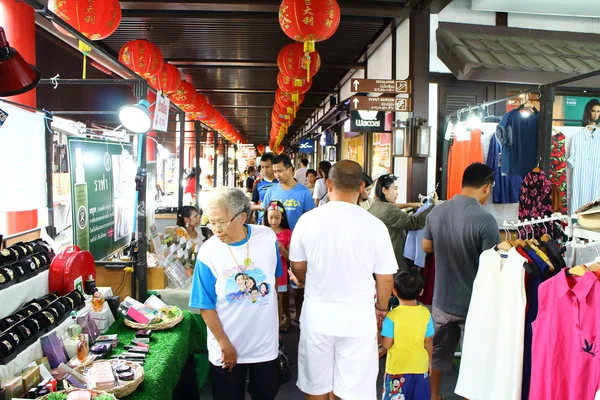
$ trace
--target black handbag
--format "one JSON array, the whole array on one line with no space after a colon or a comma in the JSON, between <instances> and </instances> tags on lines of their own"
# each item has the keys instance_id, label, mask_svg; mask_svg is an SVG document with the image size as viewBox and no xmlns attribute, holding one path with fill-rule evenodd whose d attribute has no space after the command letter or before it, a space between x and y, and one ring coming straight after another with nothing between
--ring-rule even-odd
<instances>
[{"instance_id":1,"label":"black handbag","mask_svg":"<svg viewBox=\"0 0 600 400\"><path fill-rule=\"evenodd\" d=\"M288 358L282 345L280 345L278 353L278 359L277 357L278 365L278 370L279 380L280 384L288 383L291 379L291 371L290 362Z\"/></svg>"}]
</instances>

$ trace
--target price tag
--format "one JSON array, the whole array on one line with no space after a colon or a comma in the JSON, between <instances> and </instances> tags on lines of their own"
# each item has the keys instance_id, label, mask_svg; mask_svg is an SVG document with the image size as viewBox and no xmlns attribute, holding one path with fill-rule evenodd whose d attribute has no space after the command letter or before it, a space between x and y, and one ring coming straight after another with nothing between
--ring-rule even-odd
<instances>
[{"instance_id":1,"label":"price tag","mask_svg":"<svg viewBox=\"0 0 600 400\"><path fill-rule=\"evenodd\" d=\"M470 141L471 138L470 131L467 131L464 125L457 125L454 130L454 137L457 142L464 141Z\"/></svg>"}]
</instances>

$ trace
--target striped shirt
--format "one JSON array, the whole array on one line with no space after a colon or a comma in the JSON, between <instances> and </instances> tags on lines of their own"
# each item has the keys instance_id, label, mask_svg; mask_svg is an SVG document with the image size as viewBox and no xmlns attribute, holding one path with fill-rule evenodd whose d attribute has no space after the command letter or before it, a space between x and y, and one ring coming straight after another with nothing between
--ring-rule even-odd
<instances>
[{"instance_id":1,"label":"striped shirt","mask_svg":"<svg viewBox=\"0 0 600 400\"><path fill-rule=\"evenodd\" d=\"M571 198L570 211L573 212L589 202L600 198L600 175L598 172L600 169L600 129L596 128L592 131L585 128L573 136L570 148L570 156L568 160L569 167L573 168L572 179L572 193Z\"/></svg>"}]
</instances>

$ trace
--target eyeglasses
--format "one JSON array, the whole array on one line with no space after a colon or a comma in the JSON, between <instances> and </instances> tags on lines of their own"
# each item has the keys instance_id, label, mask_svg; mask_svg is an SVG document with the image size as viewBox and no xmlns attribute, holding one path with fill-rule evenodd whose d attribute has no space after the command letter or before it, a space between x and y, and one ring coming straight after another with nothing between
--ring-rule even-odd
<instances>
[{"instance_id":1,"label":"eyeglasses","mask_svg":"<svg viewBox=\"0 0 600 400\"><path fill-rule=\"evenodd\" d=\"M494 188L496 183L494 178L495 176L495 171L493 172L485 179L486 181L491 178L492 179L491 186L493 188Z\"/></svg>"},{"instance_id":2,"label":"eyeglasses","mask_svg":"<svg viewBox=\"0 0 600 400\"><path fill-rule=\"evenodd\" d=\"M232 221L242 214L245 211L242 211L238 213L226 223L217 223L209 222L207 223L207 227L212 231L223 231L228 228L228 227Z\"/></svg>"}]
</instances>

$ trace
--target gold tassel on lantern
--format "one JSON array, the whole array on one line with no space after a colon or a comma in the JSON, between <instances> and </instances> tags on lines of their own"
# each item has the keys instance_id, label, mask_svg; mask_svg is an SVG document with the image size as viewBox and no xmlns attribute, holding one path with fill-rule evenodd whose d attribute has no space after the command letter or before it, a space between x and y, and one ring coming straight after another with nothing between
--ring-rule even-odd
<instances>
[{"instance_id":1,"label":"gold tassel on lantern","mask_svg":"<svg viewBox=\"0 0 600 400\"><path fill-rule=\"evenodd\" d=\"M306 52L304 57L303 60L304 67L306 68L307 74L307 82L310 82L310 78L311 78L310 74L311 60L310 53Z\"/></svg>"},{"instance_id":2,"label":"gold tassel on lantern","mask_svg":"<svg viewBox=\"0 0 600 400\"><path fill-rule=\"evenodd\" d=\"M91 48L88 45L81 41L80 40L78 46L79 50L83 53L83 62L82 79L86 79L87 71L87 55L91 52Z\"/></svg>"},{"instance_id":3,"label":"gold tassel on lantern","mask_svg":"<svg viewBox=\"0 0 600 400\"><path fill-rule=\"evenodd\" d=\"M306 53L310 53L314 52L316 48L315 43L315 41L307 41L305 42L304 43L304 52Z\"/></svg>"}]
</instances>

